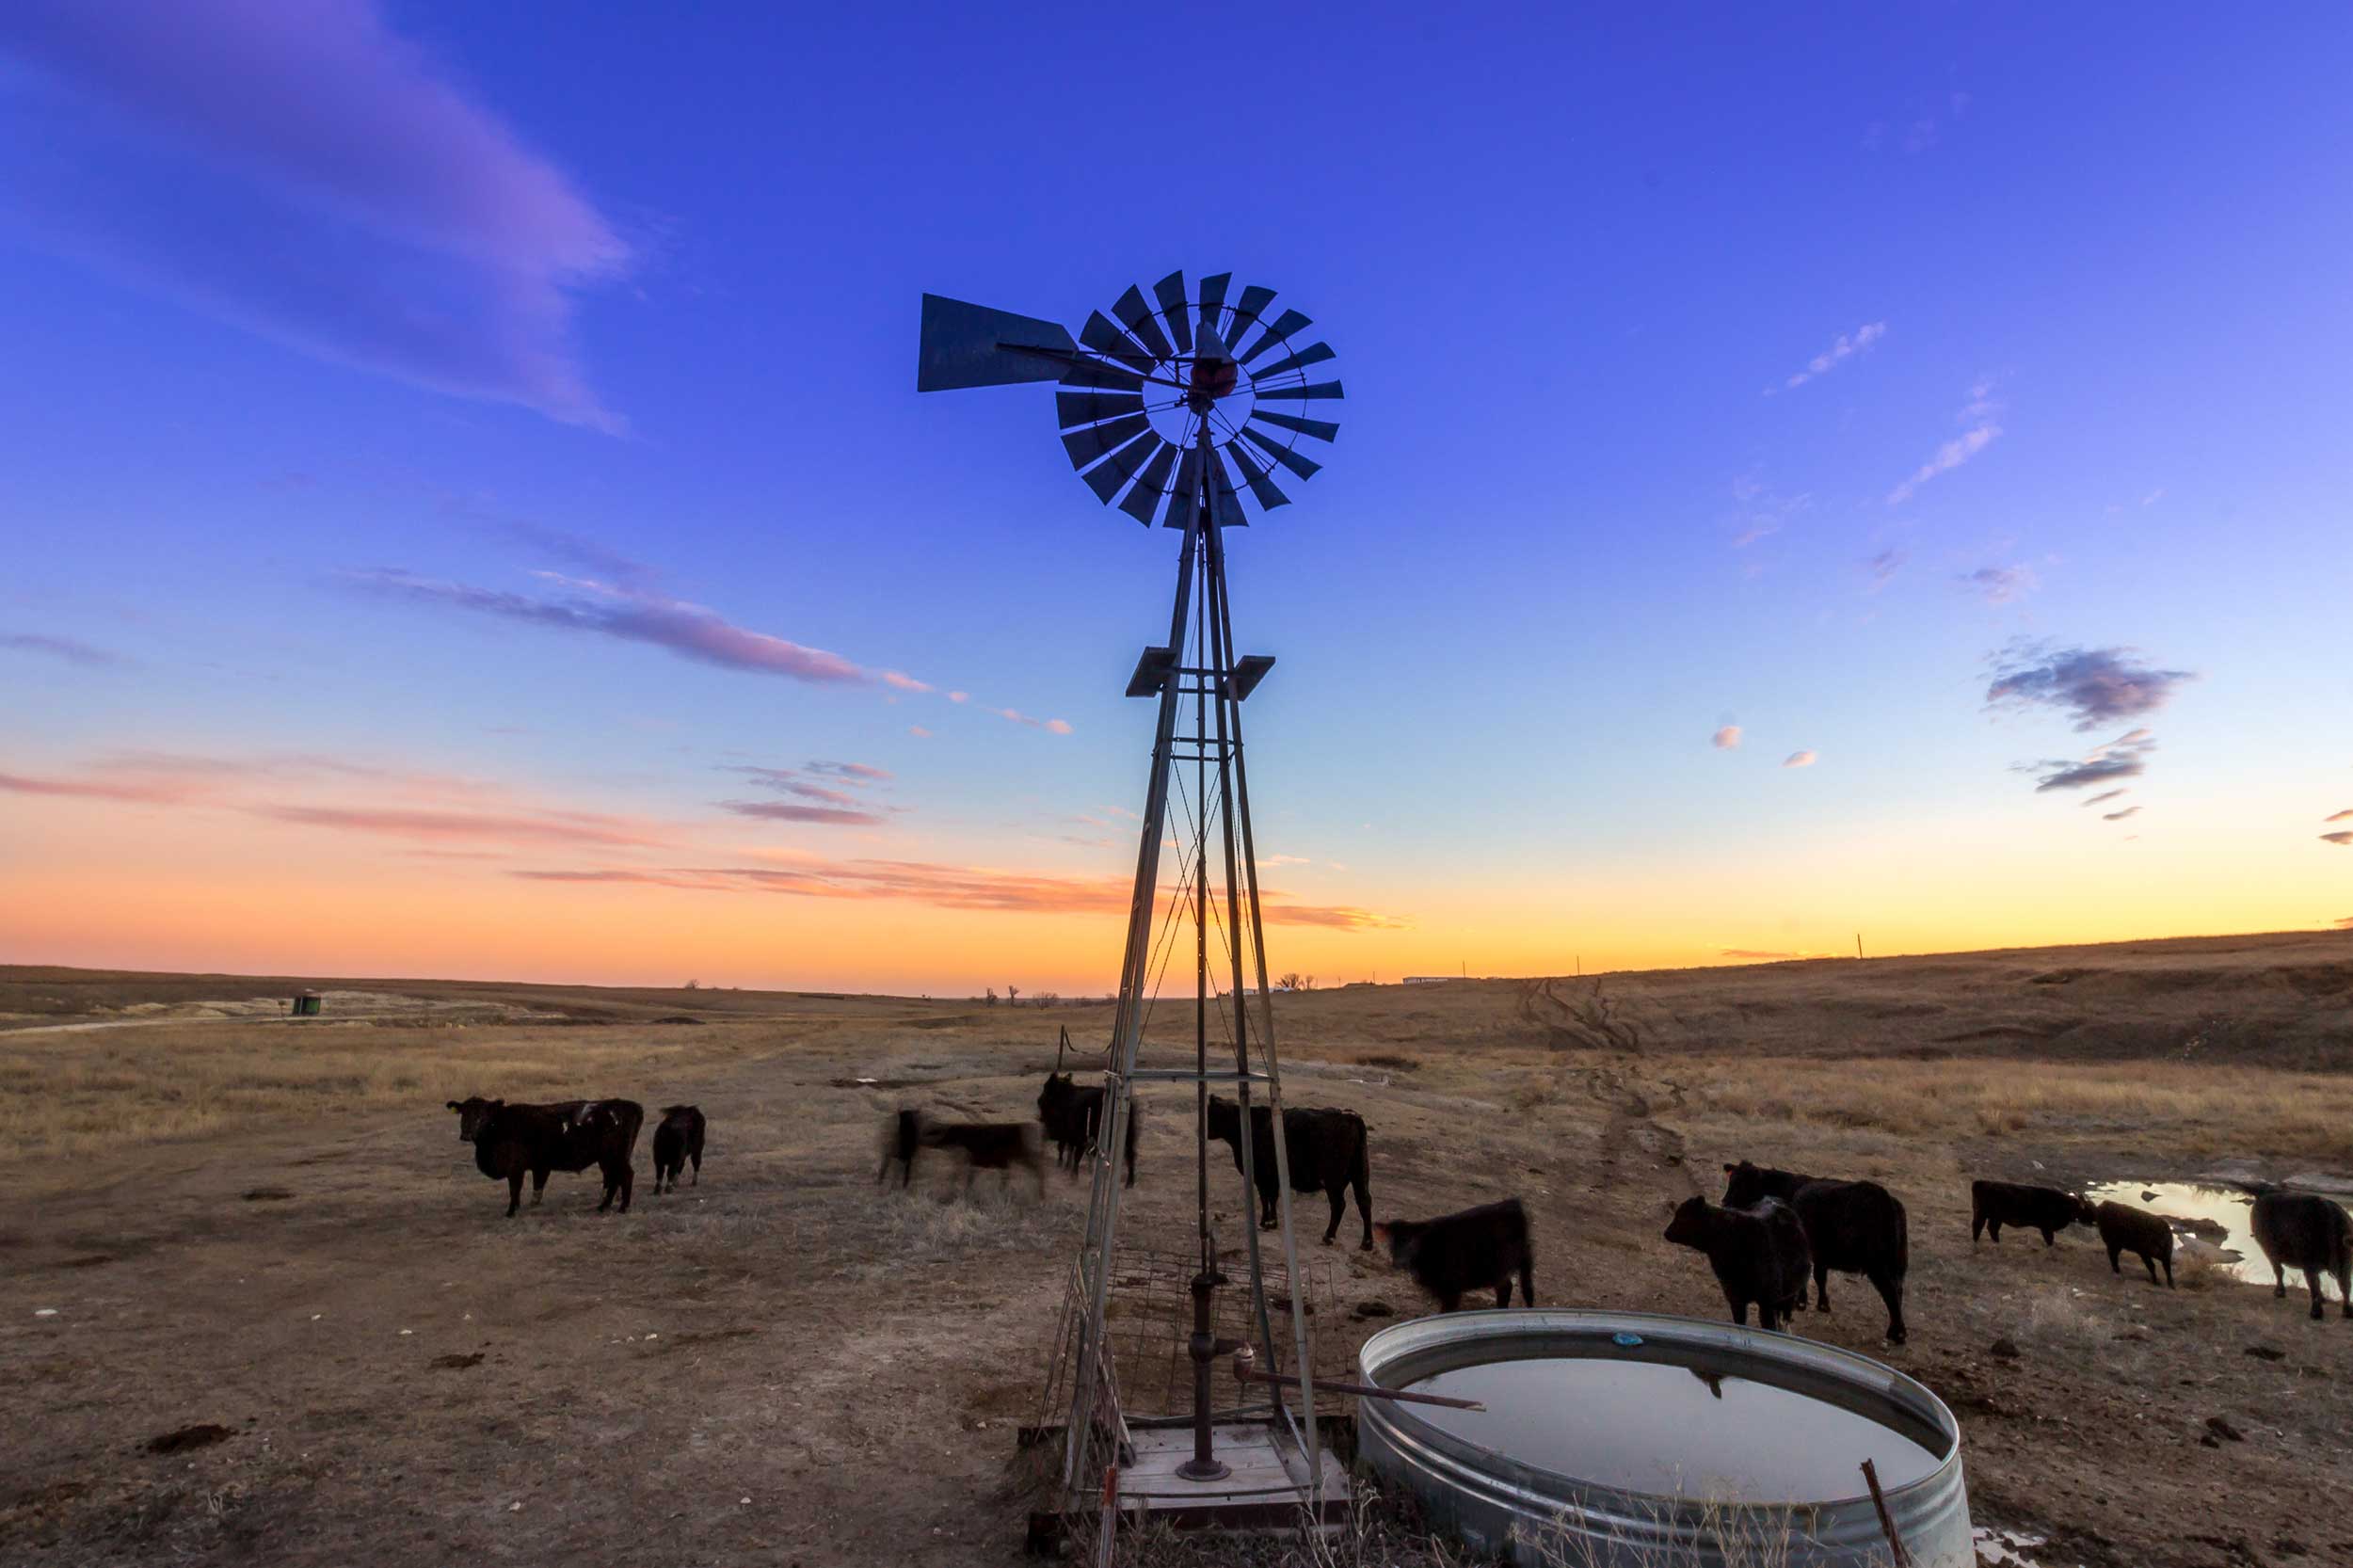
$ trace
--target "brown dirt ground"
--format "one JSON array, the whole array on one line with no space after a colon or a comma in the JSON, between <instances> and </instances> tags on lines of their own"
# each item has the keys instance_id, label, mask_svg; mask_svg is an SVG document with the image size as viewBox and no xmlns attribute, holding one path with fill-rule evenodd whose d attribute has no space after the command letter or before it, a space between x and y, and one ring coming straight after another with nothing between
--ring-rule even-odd
<instances>
[{"instance_id":1,"label":"brown dirt ground","mask_svg":"<svg viewBox=\"0 0 2353 1568\"><path fill-rule=\"evenodd\" d=\"M230 1016L0 1041L0 1090L17 1103L0 1263L0 1560L432 1564L447 1561L976 1563L1018 1561L1024 1503L1010 1482L1015 1426L1032 1418L1084 1194L1076 1183L962 1201L936 1158L906 1195L874 1187L877 1125L901 1102L952 1114L1027 1117L1059 1025L1099 1041L1108 1015L867 999L310 981L384 996L468 1000L467 1018L298 1024ZM1583 1044L1575 1016L1513 982L1367 988L1277 999L1290 1101L1354 1106L1373 1125L1375 1212L1422 1216L1517 1192L1536 1218L1540 1300L1716 1316L1723 1310L1703 1261L1658 1240L1670 1208L1739 1156L1884 1181L1911 1208L1913 1342L1891 1348L1866 1286L1833 1280L1833 1315L1803 1314L1798 1330L1880 1356L1934 1387L1960 1416L1977 1520L2047 1535L2046 1566L2353 1562L2353 1324L2228 1282L2169 1292L2110 1272L2089 1234L1969 1246L1968 1177L2189 1176L2230 1159L2244 1172L2353 1174L2353 940L2306 936L1609 978L1603 995L1642 1031L1625 1049ZM701 1186L656 1198L645 1148L632 1213L597 1215L595 1174L552 1178L545 1207L503 1220L504 1189L477 1176L441 1101L473 1090L697 1101L712 1123ZM250 996L278 983L0 969L0 1010L24 1028ZM1190 1230L1190 1124L1165 1088L1151 1106L1128 1235L1181 1246ZM1377 1297L1419 1311L1409 1284L1350 1247L1326 1253L1341 1306ZM45 1142L24 1098L90 1063L74 1125ZM399 1055L388 1074L303 1073L306 1053ZM117 1136L94 1119L109 1099L147 1108ZM1223 1164L1225 1231L1244 1223ZM1319 1332L1371 1333L1343 1310ZM2208 1448L2212 1416L2244 1435Z\"/></svg>"}]
</instances>

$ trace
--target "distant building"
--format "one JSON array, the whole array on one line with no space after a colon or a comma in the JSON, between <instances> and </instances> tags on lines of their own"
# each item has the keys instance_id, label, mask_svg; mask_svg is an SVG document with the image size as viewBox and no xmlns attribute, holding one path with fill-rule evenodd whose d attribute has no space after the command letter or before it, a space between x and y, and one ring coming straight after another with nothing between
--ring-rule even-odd
<instances>
[{"instance_id":1,"label":"distant building","mask_svg":"<svg viewBox=\"0 0 2353 1568\"><path fill-rule=\"evenodd\" d=\"M320 1016L323 1008L323 999L320 993L312 990L305 990L296 994L291 1002L291 1014L296 1016Z\"/></svg>"},{"instance_id":2,"label":"distant building","mask_svg":"<svg viewBox=\"0 0 2353 1568\"><path fill-rule=\"evenodd\" d=\"M1402 984L1410 985L1429 984L1452 982L1463 977L1457 976L1408 976L1403 978Z\"/></svg>"}]
</instances>

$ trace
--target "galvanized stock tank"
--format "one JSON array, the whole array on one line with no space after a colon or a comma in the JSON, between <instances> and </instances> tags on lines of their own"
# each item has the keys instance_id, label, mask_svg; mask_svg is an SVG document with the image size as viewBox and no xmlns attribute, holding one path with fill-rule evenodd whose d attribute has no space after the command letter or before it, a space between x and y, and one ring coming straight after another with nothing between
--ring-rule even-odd
<instances>
[{"instance_id":1,"label":"galvanized stock tank","mask_svg":"<svg viewBox=\"0 0 2353 1568\"><path fill-rule=\"evenodd\" d=\"M1515 1563L1587 1568L1859 1568L1890 1560L1886 1537L1859 1465L1872 1458L1889 1514L1917 1568L1975 1568L1958 1426L1948 1409L1920 1383L1869 1358L1795 1336L1653 1314L1539 1309L1463 1312L1400 1323L1370 1337L1359 1353L1362 1381L1382 1387L1481 1400L1484 1413L1372 1399L1358 1400L1358 1453L1386 1483L1417 1493L1434 1522Z\"/></svg>"}]
</instances>

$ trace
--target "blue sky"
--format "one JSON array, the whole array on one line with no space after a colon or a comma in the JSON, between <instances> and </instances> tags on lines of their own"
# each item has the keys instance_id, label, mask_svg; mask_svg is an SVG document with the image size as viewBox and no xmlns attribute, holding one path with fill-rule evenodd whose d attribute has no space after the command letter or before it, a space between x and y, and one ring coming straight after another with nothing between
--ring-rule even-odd
<instances>
[{"instance_id":1,"label":"blue sky","mask_svg":"<svg viewBox=\"0 0 2353 1568\"><path fill-rule=\"evenodd\" d=\"M1097 884L1126 875L1149 717L1118 692L1164 608L1174 545L1099 506L1064 464L1044 388L915 395L916 301L925 289L1073 323L1174 267L1269 283L1331 338L1349 392L1328 469L1234 547L1240 641L1283 661L1254 705L1254 785L1283 886L1299 905L1374 917L1278 937L1327 973L1678 962L1844 948L1859 928L1899 949L2327 923L2353 912L2332 814L2353 804L2336 703L2353 309L2343 282L2353 197L2343 11L2313 6L2232 16L1958 6L1460 11L1207 9L1166 39L1103 12L645 10L204 0L171 8L38 3L0 22L0 312L6 314L0 639L0 873L23 879L8 947L47 961L281 964L664 979L705 951L712 979L957 988L1030 965L1041 984L1100 988L1117 962ZM745 856L911 868L847 901L522 876ZM2114 802L2036 783L2139 728ZM940 891L972 870L1044 883L1033 900ZM747 819L751 797L872 821ZM204 914L204 889L233 889L239 935ZM1989 705L2001 666L2050 679ZM142 878L189 889L141 912ZM845 786L812 760L888 773ZM517 920L569 938L517 947Z\"/></svg>"}]
</instances>

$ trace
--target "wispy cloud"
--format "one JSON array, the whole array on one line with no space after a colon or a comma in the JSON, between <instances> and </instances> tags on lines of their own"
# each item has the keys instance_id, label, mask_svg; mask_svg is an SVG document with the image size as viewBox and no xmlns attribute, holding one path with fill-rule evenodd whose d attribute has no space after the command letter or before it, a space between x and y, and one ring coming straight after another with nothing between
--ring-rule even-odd
<instances>
[{"instance_id":1,"label":"wispy cloud","mask_svg":"<svg viewBox=\"0 0 2353 1568\"><path fill-rule=\"evenodd\" d=\"M614 431L623 424L591 392L572 335L574 297L632 270L636 254L570 180L456 86L418 44L395 35L371 0L23 0L0 9L0 49L38 72L52 92L19 96L12 143L38 126L40 151L14 169L17 204L50 246L323 358L360 365L450 393L524 406L564 422Z\"/></svg>"},{"instance_id":2,"label":"wispy cloud","mask_svg":"<svg viewBox=\"0 0 2353 1568\"><path fill-rule=\"evenodd\" d=\"M1772 950L1756 950L1738 948L1728 948L1720 950L1719 957L1753 961L1782 961L1796 960L1817 955L1793 951Z\"/></svg>"},{"instance_id":3,"label":"wispy cloud","mask_svg":"<svg viewBox=\"0 0 2353 1568\"><path fill-rule=\"evenodd\" d=\"M184 785L174 781L112 782L102 779L47 777L0 772L0 792L23 794L98 799L135 803L173 803L186 800L192 792Z\"/></svg>"},{"instance_id":4,"label":"wispy cloud","mask_svg":"<svg viewBox=\"0 0 2353 1568\"><path fill-rule=\"evenodd\" d=\"M1898 573L1909 558L1904 551L1891 548L1880 552L1863 564L1871 580L1866 591L1876 593L1886 586Z\"/></svg>"},{"instance_id":5,"label":"wispy cloud","mask_svg":"<svg viewBox=\"0 0 2353 1568\"><path fill-rule=\"evenodd\" d=\"M2353 809L2339 810L2323 820L2328 823L2353 821Z\"/></svg>"},{"instance_id":6,"label":"wispy cloud","mask_svg":"<svg viewBox=\"0 0 2353 1568\"><path fill-rule=\"evenodd\" d=\"M1782 495L1752 472L1737 477L1730 488L1737 509L1733 516L1731 548L1739 551L1781 531L1793 519L1809 509L1813 502L1810 493Z\"/></svg>"},{"instance_id":7,"label":"wispy cloud","mask_svg":"<svg viewBox=\"0 0 2353 1568\"><path fill-rule=\"evenodd\" d=\"M2353 931L2353 916L2340 917L2332 922L2337 929Z\"/></svg>"},{"instance_id":8,"label":"wispy cloud","mask_svg":"<svg viewBox=\"0 0 2353 1568\"><path fill-rule=\"evenodd\" d=\"M2137 814L2143 808L2138 805L2103 814L2103 820L2112 822L2126 820Z\"/></svg>"},{"instance_id":9,"label":"wispy cloud","mask_svg":"<svg viewBox=\"0 0 2353 1568\"><path fill-rule=\"evenodd\" d=\"M1977 594L1989 603L1997 605L2007 603L2037 588L2040 584L2035 572L2024 565L2006 566L1989 565L1957 576L1956 582L1966 590Z\"/></svg>"},{"instance_id":10,"label":"wispy cloud","mask_svg":"<svg viewBox=\"0 0 2353 1568\"><path fill-rule=\"evenodd\" d=\"M404 600L560 630L586 632L658 647L698 663L822 684L866 684L879 677L840 655L732 624L711 609L646 589L556 578L572 591L564 598L541 598L427 578L395 568L345 572L344 580L363 589Z\"/></svg>"},{"instance_id":11,"label":"wispy cloud","mask_svg":"<svg viewBox=\"0 0 2353 1568\"><path fill-rule=\"evenodd\" d=\"M2074 790L2113 784L2119 780L2145 775L2148 756L2155 749L2154 738L2147 729L2137 729L2097 748L2079 760L2051 760L2019 765L2019 770L2039 775L2037 792ZM2120 789L2099 798L2104 799L2125 792Z\"/></svg>"},{"instance_id":12,"label":"wispy cloud","mask_svg":"<svg viewBox=\"0 0 2353 1568\"><path fill-rule=\"evenodd\" d=\"M2353 845L2353 831L2337 831L2319 836L2325 841L2342 846Z\"/></svg>"},{"instance_id":13,"label":"wispy cloud","mask_svg":"<svg viewBox=\"0 0 2353 1568\"><path fill-rule=\"evenodd\" d=\"M831 776L863 783L889 782L893 776L888 771L877 766L855 762L824 760L813 760L807 764L808 770L813 773Z\"/></svg>"},{"instance_id":14,"label":"wispy cloud","mask_svg":"<svg viewBox=\"0 0 2353 1568\"><path fill-rule=\"evenodd\" d=\"M2129 792L2128 788L2121 787L2103 792L2091 796L2079 804L2087 808L2097 806L2120 797Z\"/></svg>"},{"instance_id":15,"label":"wispy cloud","mask_svg":"<svg viewBox=\"0 0 2353 1568\"><path fill-rule=\"evenodd\" d=\"M1801 750L1791 753L1781 765L1785 768L1804 768L1814 766L1817 760L1817 754L1811 750Z\"/></svg>"},{"instance_id":16,"label":"wispy cloud","mask_svg":"<svg viewBox=\"0 0 2353 1568\"><path fill-rule=\"evenodd\" d=\"M1741 744L1742 731L1737 725L1727 725L1716 729L1711 738L1711 744L1715 748L1726 750L1736 749Z\"/></svg>"},{"instance_id":17,"label":"wispy cloud","mask_svg":"<svg viewBox=\"0 0 2353 1568\"><path fill-rule=\"evenodd\" d=\"M132 661L111 651L72 637L40 633L0 632L0 649L40 654L87 668L120 668L128 666Z\"/></svg>"},{"instance_id":18,"label":"wispy cloud","mask_svg":"<svg viewBox=\"0 0 2353 1568\"><path fill-rule=\"evenodd\" d=\"M984 711L1011 722L1029 727L1042 728L1051 733L1066 735L1072 733L1072 726L1064 719L1039 719L1011 708L985 708Z\"/></svg>"},{"instance_id":19,"label":"wispy cloud","mask_svg":"<svg viewBox=\"0 0 2353 1568\"><path fill-rule=\"evenodd\" d=\"M900 900L951 909L1010 913L1103 914L1127 910L1133 888L1126 877L1065 877L984 868L879 859L811 860L789 867L617 868L520 870L508 873L520 879L549 883L644 885L699 891L759 892L845 900ZM1263 917L1271 923L1317 926L1341 930L1402 929L1407 921L1353 906L1295 904L1270 889L1263 903Z\"/></svg>"},{"instance_id":20,"label":"wispy cloud","mask_svg":"<svg viewBox=\"0 0 2353 1568\"><path fill-rule=\"evenodd\" d=\"M742 801L721 801L720 808L737 815L760 820L810 824L854 826L876 826L888 821L880 814L852 807L807 806L777 802ZM835 799L847 800L851 797L836 795Z\"/></svg>"},{"instance_id":21,"label":"wispy cloud","mask_svg":"<svg viewBox=\"0 0 2353 1568\"><path fill-rule=\"evenodd\" d=\"M408 839L487 839L527 843L563 842L588 845L642 847L658 844L664 840L646 827L624 819L591 813L554 810L535 813L491 812L294 805L259 805L248 808L256 815L295 824Z\"/></svg>"},{"instance_id":22,"label":"wispy cloud","mask_svg":"<svg viewBox=\"0 0 2353 1568\"><path fill-rule=\"evenodd\" d=\"M2198 678L2191 672L2157 668L2140 662L2134 648L2057 648L2042 643L2015 643L1994 656L1995 675L1986 693L1987 705L2053 709L2068 716L2081 733L2154 712L2163 707L2180 686Z\"/></svg>"},{"instance_id":23,"label":"wispy cloud","mask_svg":"<svg viewBox=\"0 0 2353 1568\"><path fill-rule=\"evenodd\" d=\"M1826 374L1847 360L1868 349L1884 336L1887 329L1885 321L1865 324L1850 334L1841 333L1832 345L1811 359L1803 369L1787 376L1783 384L1784 390L1793 390L1818 376Z\"/></svg>"},{"instance_id":24,"label":"wispy cloud","mask_svg":"<svg viewBox=\"0 0 2353 1568\"><path fill-rule=\"evenodd\" d=\"M1900 504L1929 481L1962 465L1982 451L2003 433L1998 419L2001 409L1993 397L1993 385L1986 379L1971 388L1970 400L1960 414L1960 422L1968 427L1961 434L1941 444L1932 456L1909 477L1892 489L1886 499L1889 505Z\"/></svg>"}]
</instances>

